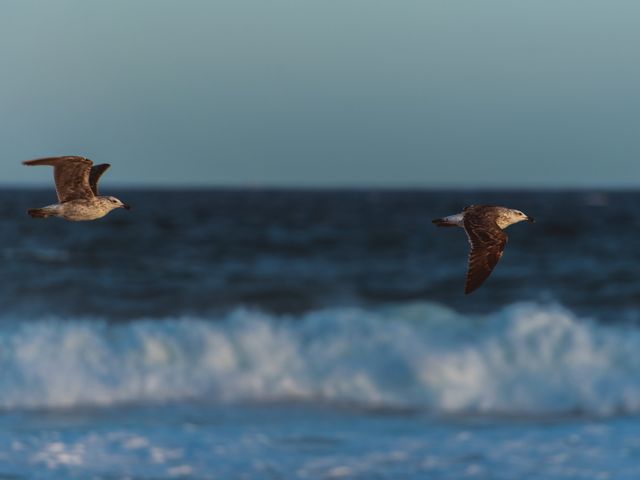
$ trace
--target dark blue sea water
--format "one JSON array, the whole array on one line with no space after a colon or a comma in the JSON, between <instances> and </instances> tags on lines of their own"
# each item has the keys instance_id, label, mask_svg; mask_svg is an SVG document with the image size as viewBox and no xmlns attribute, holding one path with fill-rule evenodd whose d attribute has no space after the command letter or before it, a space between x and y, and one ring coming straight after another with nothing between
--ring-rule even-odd
<instances>
[{"instance_id":1,"label":"dark blue sea water","mask_svg":"<svg viewBox=\"0 0 640 480\"><path fill-rule=\"evenodd\" d=\"M29 219L24 211L53 201L50 190L0 190L0 478L6 478L435 479L634 479L640 477L640 319L640 193L591 191L556 192L292 191L109 191L135 207L132 212L118 211L99 221L84 223ZM471 203L501 204L525 211L538 223L513 225L503 259L485 285L470 297L463 294L468 244L462 230L434 228L430 219L454 213Z\"/></svg>"}]
</instances>

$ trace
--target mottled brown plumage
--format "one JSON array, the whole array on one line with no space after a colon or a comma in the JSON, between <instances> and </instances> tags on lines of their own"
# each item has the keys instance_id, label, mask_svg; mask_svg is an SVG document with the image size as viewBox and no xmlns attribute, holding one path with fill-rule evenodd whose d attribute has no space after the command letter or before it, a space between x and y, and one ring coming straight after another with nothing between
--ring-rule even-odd
<instances>
[{"instance_id":1,"label":"mottled brown plumage","mask_svg":"<svg viewBox=\"0 0 640 480\"><path fill-rule=\"evenodd\" d=\"M51 157L22 162L25 165L31 166L48 165L54 167L54 178L58 199L61 204L72 200L93 198L95 195L89 183L89 179L93 162L87 158L75 156L65 156L61 157Z\"/></svg>"},{"instance_id":2,"label":"mottled brown plumage","mask_svg":"<svg viewBox=\"0 0 640 480\"><path fill-rule=\"evenodd\" d=\"M464 210L464 228L469 240L471 247L469 256L467 277L465 287L465 294L469 294L478 288L488 278L502 256L508 237L496 223L498 214L495 209L481 206L471 206Z\"/></svg>"}]
</instances>

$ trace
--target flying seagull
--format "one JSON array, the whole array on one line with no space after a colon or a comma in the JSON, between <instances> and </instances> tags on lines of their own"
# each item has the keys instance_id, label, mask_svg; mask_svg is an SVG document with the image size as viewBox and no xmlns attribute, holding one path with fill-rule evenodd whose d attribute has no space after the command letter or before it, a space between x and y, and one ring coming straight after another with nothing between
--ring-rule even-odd
<instances>
[{"instance_id":1,"label":"flying seagull","mask_svg":"<svg viewBox=\"0 0 640 480\"><path fill-rule=\"evenodd\" d=\"M500 206L480 205L472 205L467 207L460 213L432 221L439 227L449 227L458 226L463 228L467 234L471 248L469 258L465 290L465 294L469 294L478 288L487 279L502 256L508 238L504 231L508 226L523 221L534 222L533 218L520 211Z\"/></svg>"},{"instance_id":2,"label":"flying seagull","mask_svg":"<svg viewBox=\"0 0 640 480\"><path fill-rule=\"evenodd\" d=\"M22 162L29 166L48 165L54 167L54 179L59 203L35 209L29 209L28 214L35 218L46 218L52 216L60 217L72 221L81 221L94 220L104 216L114 209L119 208L131 209L130 207L115 197L109 196L99 196L98 191L98 182L103 173L109 168L110 164L102 164L94 166L92 161L86 158L78 156L63 156L38 159Z\"/></svg>"}]
</instances>

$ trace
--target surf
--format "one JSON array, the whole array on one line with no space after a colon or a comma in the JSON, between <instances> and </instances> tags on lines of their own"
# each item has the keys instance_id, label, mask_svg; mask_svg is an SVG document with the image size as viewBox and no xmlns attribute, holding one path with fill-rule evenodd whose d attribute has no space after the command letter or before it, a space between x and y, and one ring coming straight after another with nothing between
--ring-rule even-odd
<instances>
[{"instance_id":1,"label":"surf","mask_svg":"<svg viewBox=\"0 0 640 480\"><path fill-rule=\"evenodd\" d=\"M0 409L57 408L174 402L188 400L217 403L297 401L347 404L370 408L418 408L436 414L539 415L640 413L640 329L627 324L606 324L578 316L562 306L528 303L514 304L487 315L465 315L435 303L411 303L372 309L354 308L322 309L295 316L280 316L243 308L215 317L151 318L122 323L80 318L45 318L0 323Z\"/></svg>"}]
</instances>

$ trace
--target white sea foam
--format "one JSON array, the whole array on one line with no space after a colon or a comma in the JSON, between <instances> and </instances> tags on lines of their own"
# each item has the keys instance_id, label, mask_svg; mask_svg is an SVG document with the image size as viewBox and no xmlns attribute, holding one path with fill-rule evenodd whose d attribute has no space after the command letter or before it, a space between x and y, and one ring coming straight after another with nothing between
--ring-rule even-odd
<instances>
[{"instance_id":1,"label":"white sea foam","mask_svg":"<svg viewBox=\"0 0 640 480\"><path fill-rule=\"evenodd\" d=\"M144 320L123 324L81 320L66 321L54 319L16 323L4 322L0 328L0 407L7 409L29 407L66 407L78 405L109 405L125 402L145 403L190 399L215 402L288 400L349 402L366 406L415 407L441 413L549 414L579 412L598 414L640 412L640 329L629 326L609 326L579 318L563 307L517 304L486 316L465 316L435 304L413 304L374 310L352 308L320 310L298 317L283 318L241 309L222 319L182 319Z\"/></svg>"}]
</instances>

